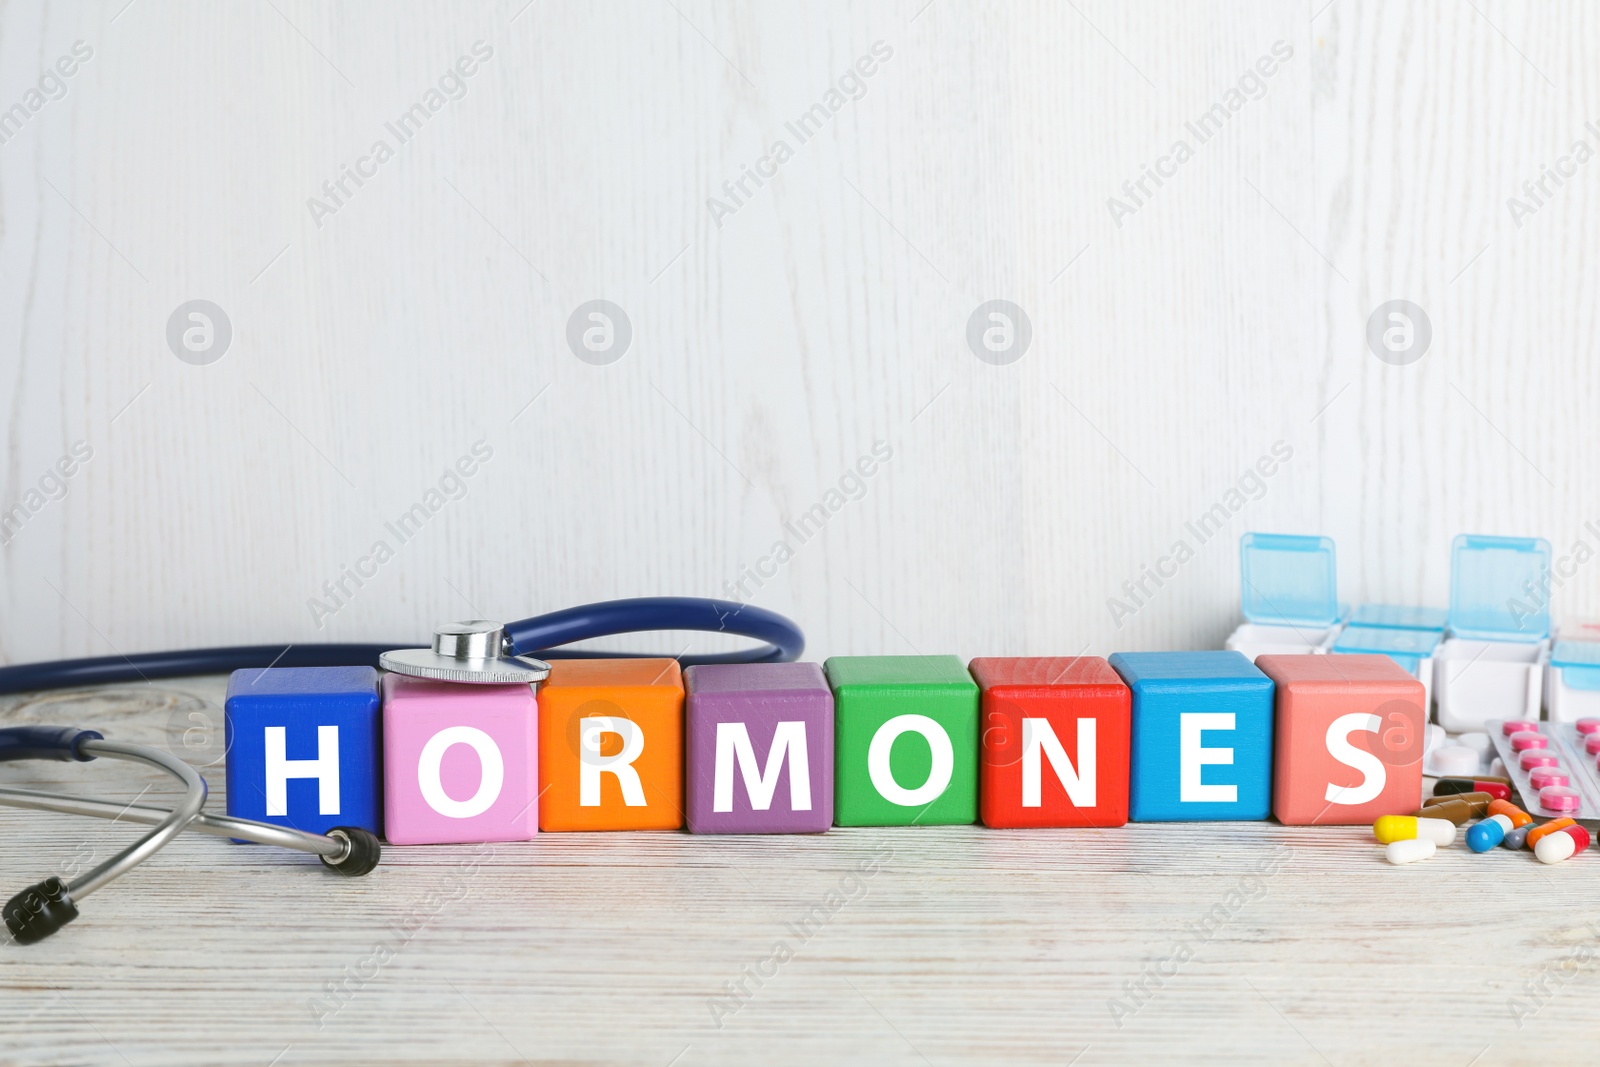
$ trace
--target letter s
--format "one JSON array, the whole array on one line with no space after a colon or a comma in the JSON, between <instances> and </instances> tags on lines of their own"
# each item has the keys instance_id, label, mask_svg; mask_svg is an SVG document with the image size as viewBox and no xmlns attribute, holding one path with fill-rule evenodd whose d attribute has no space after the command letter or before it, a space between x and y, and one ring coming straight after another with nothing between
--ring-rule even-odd
<instances>
[{"instance_id":1,"label":"letter s","mask_svg":"<svg viewBox=\"0 0 1600 1067\"><path fill-rule=\"evenodd\" d=\"M1352 805L1365 804L1377 798L1382 792L1386 783L1386 767L1378 757L1351 744L1350 735L1356 732L1369 732L1375 734L1381 729L1382 721L1378 715L1367 713L1353 713L1339 716L1329 726L1325 738L1328 752L1335 760L1362 773L1365 777L1360 785L1346 788L1329 783L1325 792L1325 799L1331 804Z\"/></svg>"}]
</instances>

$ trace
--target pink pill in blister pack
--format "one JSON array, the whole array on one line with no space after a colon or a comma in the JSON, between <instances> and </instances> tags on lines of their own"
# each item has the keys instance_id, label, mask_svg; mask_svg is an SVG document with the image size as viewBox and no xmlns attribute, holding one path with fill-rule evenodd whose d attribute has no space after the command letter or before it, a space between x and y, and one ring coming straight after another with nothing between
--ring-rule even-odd
<instances>
[{"instance_id":1,"label":"pink pill in blister pack","mask_svg":"<svg viewBox=\"0 0 1600 1067\"><path fill-rule=\"evenodd\" d=\"M1574 724L1574 728L1579 735L1587 736L1600 733L1600 718L1587 717L1576 720Z\"/></svg>"},{"instance_id":2,"label":"pink pill in blister pack","mask_svg":"<svg viewBox=\"0 0 1600 1067\"><path fill-rule=\"evenodd\" d=\"M1564 812L1575 811L1580 807L1581 799L1580 794L1575 790L1567 787L1557 786L1550 786L1540 790L1538 796L1540 805L1550 811Z\"/></svg>"},{"instance_id":3,"label":"pink pill in blister pack","mask_svg":"<svg viewBox=\"0 0 1600 1067\"><path fill-rule=\"evenodd\" d=\"M1546 750L1528 750L1521 753L1519 757L1519 765L1522 770L1527 771L1542 767L1556 767L1559 763L1557 757Z\"/></svg>"},{"instance_id":4,"label":"pink pill in blister pack","mask_svg":"<svg viewBox=\"0 0 1600 1067\"><path fill-rule=\"evenodd\" d=\"M1533 749L1544 749L1549 747L1549 739L1536 730L1521 730L1508 735L1512 752L1521 752Z\"/></svg>"},{"instance_id":5,"label":"pink pill in blister pack","mask_svg":"<svg viewBox=\"0 0 1600 1067\"><path fill-rule=\"evenodd\" d=\"M1502 723L1502 735L1508 738L1517 732L1538 732L1539 722L1520 720L1510 720Z\"/></svg>"},{"instance_id":6,"label":"pink pill in blister pack","mask_svg":"<svg viewBox=\"0 0 1600 1067\"><path fill-rule=\"evenodd\" d=\"M1571 785L1570 776L1563 770L1558 767L1548 766L1535 768L1529 773L1529 780L1532 787L1537 790L1541 790L1547 787L1567 787Z\"/></svg>"}]
</instances>

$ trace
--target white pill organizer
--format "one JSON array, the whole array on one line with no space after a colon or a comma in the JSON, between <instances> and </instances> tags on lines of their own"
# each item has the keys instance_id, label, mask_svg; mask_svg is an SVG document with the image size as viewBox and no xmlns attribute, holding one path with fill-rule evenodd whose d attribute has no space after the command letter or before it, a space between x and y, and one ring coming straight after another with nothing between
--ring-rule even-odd
<instances>
[{"instance_id":1,"label":"white pill organizer","mask_svg":"<svg viewBox=\"0 0 1600 1067\"><path fill-rule=\"evenodd\" d=\"M1570 723L1582 718L1600 717L1600 641L1580 640L1558 640L1552 647L1546 672L1547 703L1550 721Z\"/></svg>"},{"instance_id":2,"label":"white pill organizer","mask_svg":"<svg viewBox=\"0 0 1600 1067\"><path fill-rule=\"evenodd\" d=\"M1245 533L1240 541L1241 603L1246 622L1236 628L1224 644L1226 649L1240 652L1253 661L1262 654L1321 654L1328 651L1345 610L1337 602L1335 547L1331 538L1301 535Z\"/></svg>"},{"instance_id":3,"label":"white pill organizer","mask_svg":"<svg viewBox=\"0 0 1600 1067\"><path fill-rule=\"evenodd\" d=\"M1540 591L1551 562L1551 547L1545 539L1460 535L1452 542L1451 597L1446 638L1437 648L1435 686L1439 724L1451 732L1483 730L1487 722L1509 718L1539 720L1542 702L1544 673L1549 654L1550 613Z\"/></svg>"},{"instance_id":4,"label":"white pill organizer","mask_svg":"<svg viewBox=\"0 0 1600 1067\"><path fill-rule=\"evenodd\" d=\"M1386 654L1423 683L1424 689L1424 707L1431 707L1436 652L1444 637L1448 614L1442 609L1394 605L1372 604L1357 608L1334 640L1331 651L1336 654Z\"/></svg>"}]
</instances>

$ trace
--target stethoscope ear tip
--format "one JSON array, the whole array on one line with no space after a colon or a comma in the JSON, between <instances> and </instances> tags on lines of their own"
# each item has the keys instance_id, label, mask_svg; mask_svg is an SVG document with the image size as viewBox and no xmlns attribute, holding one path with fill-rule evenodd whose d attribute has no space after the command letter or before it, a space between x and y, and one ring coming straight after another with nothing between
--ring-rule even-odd
<instances>
[{"instance_id":1,"label":"stethoscope ear tip","mask_svg":"<svg viewBox=\"0 0 1600 1067\"><path fill-rule=\"evenodd\" d=\"M357 827L337 827L328 831L327 836L345 841L348 846L342 858L335 860L325 856L320 857L322 863L331 870L342 875L353 877L363 876L371 871L378 865L381 855L381 846L378 838L367 830Z\"/></svg>"},{"instance_id":2,"label":"stethoscope ear tip","mask_svg":"<svg viewBox=\"0 0 1600 1067\"><path fill-rule=\"evenodd\" d=\"M53 876L15 895L2 909L6 926L18 944L31 944L44 939L78 917L79 911L69 896L65 885L59 877Z\"/></svg>"}]
</instances>

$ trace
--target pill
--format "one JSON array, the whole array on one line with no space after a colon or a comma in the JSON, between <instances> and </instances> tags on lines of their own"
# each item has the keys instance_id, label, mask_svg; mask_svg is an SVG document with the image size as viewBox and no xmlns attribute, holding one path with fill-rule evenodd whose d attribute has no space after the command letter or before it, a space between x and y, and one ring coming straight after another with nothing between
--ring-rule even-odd
<instances>
[{"instance_id":1,"label":"pill","mask_svg":"<svg viewBox=\"0 0 1600 1067\"><path fill-rule=\"evenodd\" d=\"M1561 862L1588 848L1591 840L1587 831L1580 825L1574 824L1545 835L1537 843L1534 850L1536 858L1547 864L1551 864Z\"/></svg>"},{"instance_id":2,"label":"pill","mask_svg":"<svg viewBox=\"0 0 1600 1067\"><path fill-rule=\"evenodd\" d=\"M1509 736L1509 741L1513 752L1520 752L1530 749L1543 749L1548 747L1549 741L1542 733L1532 730L1515 732Z\"/></svg>"},{"instance_id":3,"label":"pill","mask_svg":"<svg viewBox=\"0 0 1600 1067\"><path fill-rule=\"evenodd\" d=\"M1428 765L1433 772L1441 776L1466 776L1478 774L1482 761L1478 752L1466 747L1452 744L1441 747L1427 755Z\"/></svg>"},{"instance_id":4,"label":"pill","mask_svg":"<svg viewBox=\"0 0 1600 1067\"><path fill-rule=\"evenodd\" d=\"M1439 846L1448 846L1455 840L1456 824L1430 815L1422 817L1389 815L1379 817L1373 824L1374 837L1381 843L1388 844L1397 841L1424 838Z\"/></svg>"},{"instance_id":5,"label":"pill","mask_svg":"<svg viewBox=\"0 0 1600 1067\"><path fill-rule=\"evenodd\" d=\"M1530 827L1525 844L1530 848L1535 847L1540 839L1550 833L1571 825L1576 825L1575 820L1563 816L1537 826Z\"/></svg>"},{"instance_id":6,"label":"pill","mask_svg":"<svg viewBox=\"0 0 1600 1067\"><path fill-rule=\"evenodd\" d=\"M1435 855L1437 847L1433 841L1425 838L1392 841L1385 849L1385 858L1389 863L1398 865L1411 863L1430 858Z\"/></svg>"},{"instance_id":7,"label":"pill","mask_svg":"<svg viewBox=\"0 0 1600 1067\"><path fill-rule=\"evenodd\" d=\"M1460 826L1484 813L1487 806L1475 811L1474 805L1456 797L1436 798L1433 803L1413 813L1413 815L1429 819L1446 820L1456 826Z\"/></svg>"},{"instance_id":8,"label":"pill","mask_svg":"<svg viewBox=\"0 0 1600 1067\"><path fill-rule=\"evenodd\" d=\"M1557 786L1549 786L1539 790L1538 797L1540 806L1550 811L1559 811L1568 812L1578 810L1581 804L1581 796L1577 791L1567 787Z\"/></svg>"},{"instance_id":9,"label":"pill","mask_svg":"<svg viewBox=\"0 0 1600 1067\"><path fill-rule=\"evenodd\" d=\"M1600 734L1591 734L1585 738L1584 744L1586 754L1595 755L1600 754Z\"/></svg>"},{"instance_id":10,"label":"pill","mask_svg":"<svg viewBox=\"0 0 1600 1067\"><path fill-rule=\"evenodd\" d=\"M1440 778L1435 784L1433 791L1434 797L1481 792L1499 799L1509 799L1510 793L1509 785L1501 782L1478 779L1454 778Z\"/></svg>"},{"instance_id":11,"label":"pill","mask_svg":"<svg viewBox=\"0 0 1600 1067\"><path fill-rule=\"evenodd\" d=\"M1591 735L1600 733L1600 718L1588 717L1577 719L1574 725L1577 733L1581 735Z\"/></svg>"},{"instance_id":12,"label":"pill","mask_svg":"<svg viewBox=\"0 0 1600 1067\"><path fill-rule=\"evenodd\" d=\"M1511 821L1506 815L1495 814L1467 829L1465 837L1468 848L1475 853L1485 852L1502 843L1506 834L1513 829Z\"/></svg>"},{"instance_id":13,"label":"pill","mask_svg":"<svg viewBox=\"0 0 1600 1067\"><path fill-rule=\"evenodd\" d=\"M1531 771L1529 775L1530 786L1537 790L1552 786L1565 787L1570 785L1570 779L1566 772L1558 767L1539 767Z\"/></svg>"},{"instance_id":14,"label":"pill","mask_svg":"<svg viewBox=\"0 0 1600 1067\"><path fill-rule=\"evenodd\" d=\"M1529 814L1508 801L1504 800L1495 800L1490 803L1487 809L1489 815L1503 815L1508 817L1514 829L1530 825L1533 821Z\"/></svg>"},{"instance_id":15,"label":"pill","mask_svg":"<svg viewBox=\"0 0 1600 1067\"><path fill-rule=\"evenodd\" d=\"M1517 850L1524 848L1527 835L1531 828L1530 824L1524 824L1506 833L1501 846L1508 849Z\"/></svg>"},{"instance_id":16,"label":"pill","mask_svg":"<svg viewBox=\"0 0 1600 1067\"><path fill-rule=\"evenodd\" d=\"M1557 757L1545 750L1535 750L1523 751L1519 757L1519 765L1525 772L1538 767L1550 767L1557 766L1559 762Z\"/></svg>"},{"instance_id":17,"label":"pill","mask_svg":"<svg viewBox=\"0 0 1600 1067\"><path fill-rule=\"evenodd\" d=\"M1502 735L1508 738L1519 732L1536 732L1539 726L1538 722L1523 720L1509 720L1502 723Z\"/></svg>"},{"instance_id":18,"label":"pill","mask_svg":"<svg viewBox=\"0 0 1600 1067\"><path fill-rule=\"evenodd\" d=\"M1490 763L1490 777L1508 781L1510 780L1499 777L1508 774L1508 768L1504 761L1497 755Z\"/></svg>"},{"instance_id":19,"label":"pill","mask_svg":"<svg viewBox=\"0 0 1600 1067\"><path fill-rule=\"evenodd\" d=\"M1462 803L1467 804L1473 817L1482 817L1487 814L1487 807L1491 800L1496 799L1486 792L1471 792L1459 794L1442 796L1437 795L1424 801L1424 809L1437 807L1446 804Z\"/></svg>"}]
</instances>

